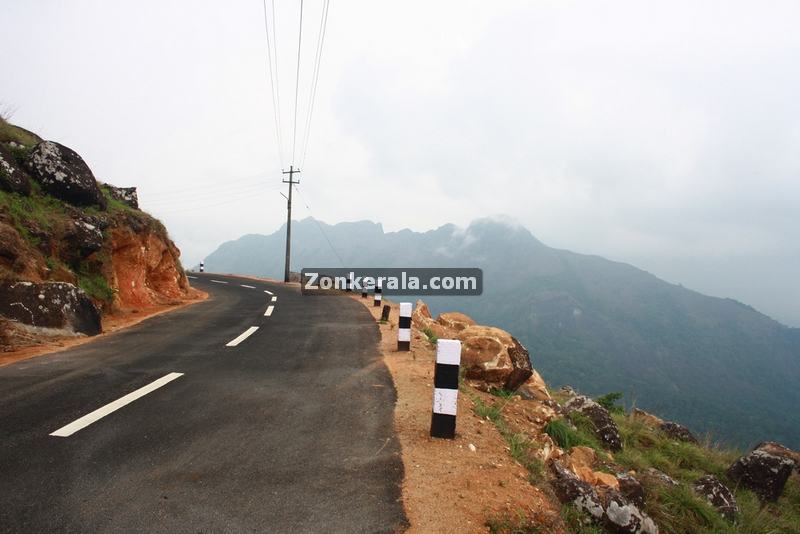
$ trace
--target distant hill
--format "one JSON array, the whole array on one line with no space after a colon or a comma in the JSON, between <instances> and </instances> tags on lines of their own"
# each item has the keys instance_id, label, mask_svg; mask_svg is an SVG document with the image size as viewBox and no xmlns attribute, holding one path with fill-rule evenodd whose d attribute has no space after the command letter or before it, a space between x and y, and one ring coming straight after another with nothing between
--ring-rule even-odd
<instances>
[{"instance_id":1,"label":"distant hill","mask_svg":"<svg viewBox=\"0 0 800 534\"><path fill-rule=\"evenodd\" d=\"M735 300L710 297L664 281L630 265L548 247L522 227L489 220L474 221L466 230L449 224L423 234L408 230L386 233L379 224L366 221L328 225L309 218L293 224L293 271L307 266L320 267L478 266L484 270L484 296L426 299L435 311L454 309L468 313L481 323L495 324L514 333L530 349L535 365L552 385L570 384L592 395L621 390L630 402L742 447L763 439L774 439L798 449L800 441L800 329L789 328ZM205 259L208 271L283 277L285 227L270 235L248 235L222 245Z\"/></svg>"}]
</instances>

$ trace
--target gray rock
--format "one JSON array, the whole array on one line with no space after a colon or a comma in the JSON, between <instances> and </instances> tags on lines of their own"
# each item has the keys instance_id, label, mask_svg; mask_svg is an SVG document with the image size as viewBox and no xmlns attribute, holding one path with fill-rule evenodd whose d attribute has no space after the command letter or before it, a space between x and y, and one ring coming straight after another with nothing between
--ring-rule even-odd
<instances>
[{"instance_id":1,"label":"gray rock","mask_svg":"<svg viewBox=\"0 0 800 534\"><path fill-rule=\"evenodd\" d=\"M30 326L60 329L91 335L95 335L101 332L100 312L83 291L72 284L64 282L46 282L40 283L4 281L0 283L0 315Z\"/></svg>"},{"instance_id":2,"label":"gray rock","mask_svg":"<svg viewBox=\"0 0 800 534\"><path fill-rule=\"evenodd\" d=\"M576 396L568 401L564 406L564 411L567 413L577 411L585 415L591 420L595 427L595 433L598 439L608 448L613 451L617 451L622 448L622 444L618 428L608 411L603 407L591 399L585 396Z\"/></svg>"},{"instance_id":3,"label":"gray rock","mask_svg":"<svg viewBox=\"0 0 800 534\"><path fill-rule=\"evenodd\" d=\"M619 483L619 490L622 495L631 502L640 508L644 508L646 503L645 494L643 486L636 478L629 474L625 473L621 474L617 474L616 476Z\"/></svg>"},{"instance_id":4,"label":"gray rock","mask_svg":"<svg viewBox=\"0 0 800 534\"><path fill-rule=\"evenodd\" d=\"M669 437L676 440L697 444L699 442L689 429L677 423L668 421L661 424L660 427L661 431L665 433Z\"/></svg>"},{"instance_id":5,"label":"gray rock","mask_svg":"<svg viewBox=\"0 0 800 534\"><path fill-rule=\"evenodd\" d=\"M102 248L104 237L98 222L94 218L84 217L80 217L71 221L70 228L65 232L64 239L68 245L66 261L75 264L93 253L98 251Z\"/></svg>"},{"instance_id":6,"label":"gray rock","mask_svg":"<svg viewBox=\"0 0 800 534\"><path fill-rule=\"evenodd\" d=\"M26 196L30 194L31 189L30 180L27 174L18 164L11 151L7 149L0 142L0 189L10 192L20 194Z\"/></svg>"},{"instance_id":7,"label":"gray rock","mask_svg":"<svg viewBox=\"0 0 800 534\"><path fill-rule=\"evenodd\" d=\"M118 187L108 184L104 184L107 188L112 198L125 204L132 208L137 209L139 208L138 201L137 187Z\"/></svg>"},{"instance_id":8,"label":"gray rock","mask_svg":"<svg viewBox=\"0 0 800 534\"><path fill-rule=\"evenodd\" d=\"M643 512L633 503L620 493L612 490L605 490L600 493L592 486L578 478L573 472L565 468L559 461L555 460L550 464L555 477L551 482L554 492L561 502L572 505L586 514L595 522L604 526L611 532L633 534L637 533L658 534L658 528L654 521Z\"/></svg>"},{"instance_id":9,"label":"gray rock","mask_svg":"<svg viewBox=\"0 0 800 534\"><path fill-rule=\"evenodd\" d=\"M743 456L734 462L728 470L728 474L733 480L750 489L759 496L762 502L774 502L780 497L786 482L791 474L795 464L791 459L771 454L763 450L756 449Z\"/></svg>"},{"instance_id":10,"label":"gray rock","mask_svg":"<svg viewBox=\"0 0 800 534\"><path fill-rule=\"evenodd\" d=\"M800 452L795 451L779 443L771 441L765 441L756 446L754 450L762 450L770 454L786 458L793 461L795 472L800 472Z\"/></svg>"},{"instance_id":11,"label":"gray rock","mask_svg":"<svg viewBox=\"0 0 800 534\"><path fill-rule=\"evenodd\" d=\"M77 206L88 206L95 205L105 210L107 202L97 183L91 170L81 157L75 152L67 147L51 141L43 141L35 146L29 155L27 164L34 178L39 181L44 191L49 194Z\"/></svg>"},{"instance_id":12,"label":"gray rock","mask_svg":"<svg viewBox=\"0 0 800 534\"><path fill-rule=\"evenodd\" d=\"M612 532L633 534L638 533L657 534L659 530L655 522L635 505L618 492L610 491L606 493L604 500L605 514L604 516L606 528Z\"/></svg>"},{"instance_id":13,"label":"gray rock","mask_svg":"<svg viewBox=\"0 0 800 534\"><path fill-rule=\"evenodd\" d=\"M714 475L706 475L694 482L693 487L694 491L703 498L717 510L720 514L731 522L735 521L737 515L739 510L736 500L732 492Z\"/></svg>"}]
</instances>

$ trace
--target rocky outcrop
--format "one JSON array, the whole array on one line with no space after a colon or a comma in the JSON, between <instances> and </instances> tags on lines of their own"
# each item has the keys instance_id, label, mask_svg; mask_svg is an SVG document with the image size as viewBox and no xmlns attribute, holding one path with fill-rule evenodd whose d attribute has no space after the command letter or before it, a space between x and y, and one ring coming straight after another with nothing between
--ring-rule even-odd
<instances>
[{"instance_id":1,"label":"rocky outcrop","mask_svg":"<svg viewBox=\"0 0 800 534\"><path fill-rule=\"evenodd\" d=\"M555 476L551 484L557 497L562 503L569 504L589 515L596 523L604 525L610 532L625 533L643 533L654 534L658 532L658 528L654 521L643 512L632 502L616 490L604 488L596 489L561 464L557 459L550 463Z\"/></svg>"},{"instance_id":2,"label":"rocky outcrop","mask_svg":"<svg viewBox=\"0 0 800 534\"><path fill-rule=\"evenodd\" d=\"M508 391L515 391L522 385L532 376L533 372L528 350L515 338L512 336L513 347L508 347L507 349L511 362L512 368L502 388Z\"/></svg>"},{"instance_id":3,"label":"rocky outcrop","mask_svg":"<svg viewBox=\"0 0 800 534\"><path fill-rule=\"evenodd\" d=\"M736 500L732 492L714 475L706 475L694 482L693 487L694 491L703 498L717 510L720 514L731 522L735 521L737 515L739 510Z\"/></svg>"},{"instance_id":4,"label":"rocky outcrop","mask_svg":"<svg viewBox=\"0 0 800 534\"><path fill-rule=\"evenodd\" d=\"M469 327L476 325L475 321L465 314L458 312L448 312L440 314L435 321L448 330L459 332Z\"/></svg>"},{"instance_id":5,"label":"rocky outcrop","mask_svg":"<svg viewBox=\"0 0 800 534\"><path fill-rule=\"evenodd\" d=\"M31 190L30 180L27 174L17 163L12 153L0 142L0 189L10 192L28 196Z\"/></svg>"},{"instance_id":6,"label":"rocky outcrop","mask_svg":"<svg viewBox=\"0 0 800 534\"><path fill-rule=\"evenodd\" d=\"M95 335L101 332L100 314L97 308L83 291L71 284L63 282L47 282L37 283L24 281L20 282L2 281L0 285L0 314L17 322L35 327L52 328L90 335Z\"/></svg>"},{"instance_id":7,"label":"rocky outcrop","mask_svg":"<svg viewBox=\"0 0 800 534\"><path fill-rule=\"evenodd\" d=\"M651 467L646 469L644 473L644 478L657 484L670 487L678 486L679 484L677 481L665 473L657 469Z\"/></svg>"},{"instance_id":8,"label":"rocky outcrop","mask_svg":"<svg viewBox=\"0 0 800 534\"><path fill-rule=\"evenodd\" d=\"M677 423L668 421L662 423L659 428L663 432L672 439L696 444L699 442L689 429Z\"/></svg>"},{"instance_id":9,"label":"rocky outcrop","mask_svg":"<svg viewBox=\"0 0 800 534\"><path fill-rule=\"evenodd\" d=\"M763 502L774 502L779 498L788 479L795 465L793 460L788 458L771 454L763 450L756 449L741 457L732 464L728 470L728 475L731 479L748 488L758 495L759 499Z\"/></svg>"},{"instance_id":10,"label":"rocky outcrop","mask_svg":"<svg viewBox=\"0 0 800 534\"><path fill-rule=\"evenodd\" d=\"M35 146L28 157L27 164L34 178L41 184L44 191L50 195L77 206L97 206L102 209L106 208L106 200L99 187L91 170L81 157L72 149L51 141L43 141Z\"/></svg>"},{"instance_id":11,"label":"rocky outcrop","mask_svg":"<svg viewBox=\"0 0 800 534\"><path fill-rule=\"evenodd\" d=\"M109 230L111 237L111 262L113 270L110 277L112 286L117 289L115 303L121 307L135 307L166 303L186 296L189 290L189 283L179 261L180 252L160 225L144 225L137 218L130 217L117 221Z\"/></svg>"},{"instance_id":12,"label":"rocky outcrop","mask_svg":"<svg viewBox=\"0 0 800 534\"><path fill-rule=\"evenodd\" d=\"M586 415L592 422L595 428L595 435L607 448L613 451L617 451L622 448L622 444L618 428L608 411L602 406L585 396L576 396L569 400L564 406L566 413L570 413L576 411Z\"/></svg>"},{"instance_id":13,"label":"rocky outcrop","mask_svg":"<svg viewBox=\"0 0 800 534\"><path fill-rule=\"evenodd\" d=\"M125 204L134 209L139 209L138 200L137 187L118 187L108 184L103 184L108 190L111 197L116 200Z\"/></svg>"},{"instance_id":14,"label":"rocky outcrop","mask_svg":"<svg viewBox=\"0 0 800 534\"><path fill-rule=\"evenodd\" d=\"M17 230L7 223L0 221L0 266L7 270L13 277L39 281L46 275L45 259L40 252L32 247L22 238Z\"/></svg>"}]
</instances>

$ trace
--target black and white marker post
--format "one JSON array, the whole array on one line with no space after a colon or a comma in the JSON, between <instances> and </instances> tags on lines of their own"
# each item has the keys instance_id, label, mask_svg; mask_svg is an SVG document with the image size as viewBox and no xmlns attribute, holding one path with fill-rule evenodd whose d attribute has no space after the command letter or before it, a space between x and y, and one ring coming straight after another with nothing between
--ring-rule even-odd
<instances>
[{"instance_id":1,"label":"black and white marker post","mask_svg":"<svg viewBox=\"0 0 800 534\"><path fill-rule=\"evenodd\" d=\"M199 272L204 272L204 262L202 261L201 260L199 268Z\"/></svg>"},{"instance_id":2,"label":"black and white marker post","mask_svg":"<svg viewBox=\"0 0 800 534\"><path fill-rule=\"evenodd\" d=\"M381 304L382 300L382 281L377 279L374 289L374 301L373 306L378 308Z\"/></svg>"},{"instance_id":3,"label":"black and white marker post","mask_svg":"<svg viewBox=\"0 0 800 534\"><path fill-rule=\"evenodd\" d=\"M437 350L434 380L433 410L430 435L434 437L451 439L455 438L459 375L461 352L461 342L457 340L448 340L438 339L437 344Z\"/></svg>"},{"instance_id":4,"label":"black and white marker post","mask_svg":"<svg viewBox=\"0 0 800 534\"><path fill-rule=\"evenodd\" d=\"M402 302L399 306L398 342L397 351L410 351L411 329L412 304L408 302Z\"/></svg>"}]
</instances>

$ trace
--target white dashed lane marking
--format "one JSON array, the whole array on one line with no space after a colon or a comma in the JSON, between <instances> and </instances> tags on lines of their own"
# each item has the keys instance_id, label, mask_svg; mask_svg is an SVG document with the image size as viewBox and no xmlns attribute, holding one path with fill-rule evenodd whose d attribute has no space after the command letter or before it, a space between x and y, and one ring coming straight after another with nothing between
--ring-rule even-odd
<instances>
[{"instance_id":1,"label":"white dashed lane marking","mask_svg":"<svg viewBox=\"0 0 800 534\"><path fill-rule=\"evenodd\" d=\"M271 298L271 302L276 302L277 300L277 296L272 296Z\"/></svg>"},{"instance_id":2,"label":"white dashed lane marking","mask_svg":"<svg viewBox=\"0 0 800 534\"><path fill-rule=\"evenodd\" d=\"M243 333L231 341L226 344L227 347L234 347L238 345L258 330L258 327L253 326L249 328Z\"/></svg>"},{"instance_id":3,"label":"white dashed lane marking","mask_svg":"<svg viewBox=\"0 0 800 534\"><path fill-rule=\"evenodd\" d=\"M145 386L134 391L82 417L50 434L51 436L62 437L68 437L91 424L153 391L182 376L183 373L172 372L166 375Z\"/></svg>"},{"instance_id":4,"label":"white dashed lane marking","mask_svg":"<svg viewBox=\"0 0 800 534\"><path fill-rule=\"evenodd\" d=\"M224 284L229 284L227 283L229 282L225 281L214 280L212 278L211 282L215 283Z\"/></svg>"},{"instance_id":5,"label":"white dashed lane marking","mask_svg":"<svg viewBox=\"0 0 800 534\"><path fill-rule=\"evenodd\" d=\"M274 295L273 294L272 292L268 290L264 290L264 292L270 295Z\"/></svg>"},{"instance_id":6,"label":"white dashed lane marking","mask_svg":"<svg viewBox=\"0 0 800 534\"><path fill-rule=\"evenodd\" d=\"M255 289L255 287L250 285L241 284L241 287L245 288L254 289Z\"/></svg>"},{"instance_id":7,"label":"white dashed lane marking","mask_svg":"<svg viewBox=\"0 0 800 534\"><path fill-rule=\"evenodd\" d=\"M269 305L264 314L264 316L270 317L274 310L274 306L273 305Z\"/></svg>"},{"instance_id":8,"label":"white dashed lane marking","mask_svg":"<svg viewBox=\"0 0 800 534\"><path fill-rule=\"evenodd\" d=\"M188 275L187 274L187 278L192 279L196 279L199 277Z\"/></svg>"}]
</instances>

